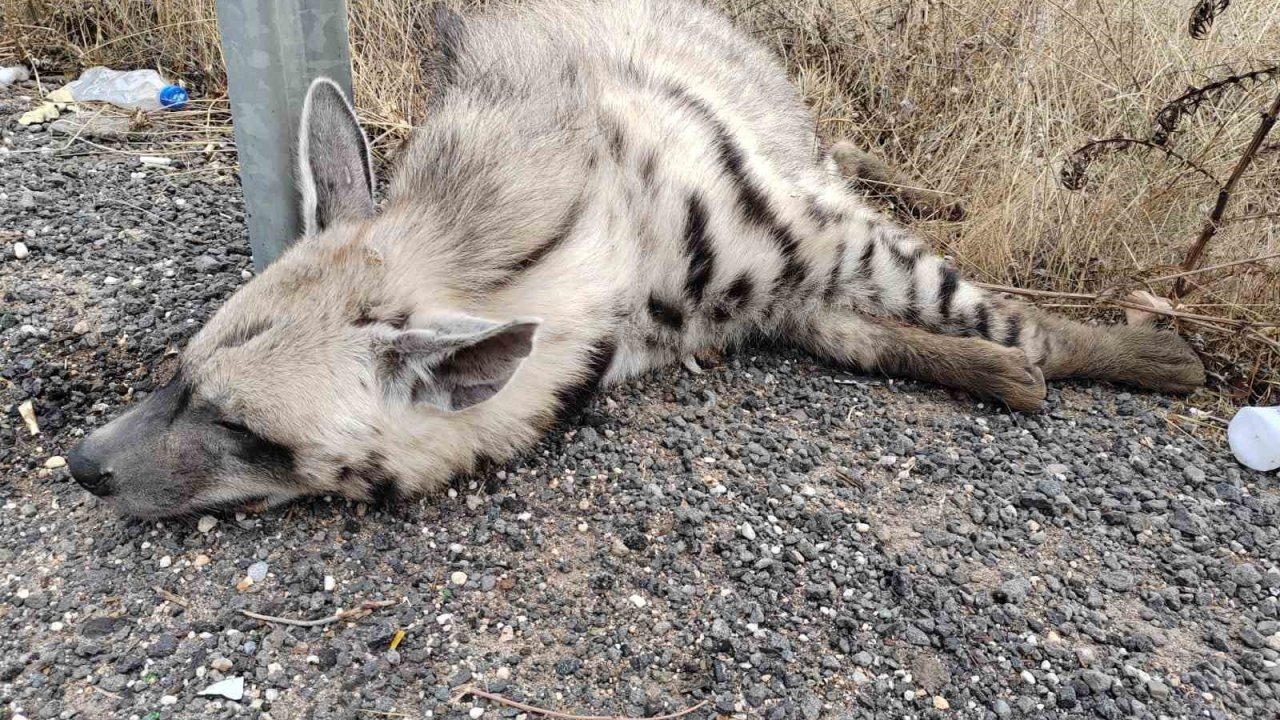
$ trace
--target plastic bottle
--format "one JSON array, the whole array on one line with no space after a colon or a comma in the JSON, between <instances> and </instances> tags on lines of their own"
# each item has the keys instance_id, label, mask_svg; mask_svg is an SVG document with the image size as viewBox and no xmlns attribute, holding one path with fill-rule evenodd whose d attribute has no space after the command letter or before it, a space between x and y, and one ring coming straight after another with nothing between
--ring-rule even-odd
<instances>
[{"instance_id":1,"label":"plastic bottle","mask_svg":"<svg viewBox=\"0 0 1280 720\"><path fill-rule=\"evenodd\" d=\"M179 87L167 84L155 70L118 71L103 67L94 67L85 71L80 78L65 85L74 101L93 101L106 102L125 108L152 111L167 107L178 108L184 106L188 98L186 91Z\"/></svg>"},{"instance_id":2,"label":"plastic bottle","mask_svg":"<svg viewBox=\"0 0 1280 720\"><path fill-rule=\"evenodd\" d=\"M1269 471L1280 468L1280 406L1276 407L1246 407L1239 410L1230 423L1228 429L1228 438L1233 453L1241 463L1254 470Z\"/></svg>"}]
</instances>

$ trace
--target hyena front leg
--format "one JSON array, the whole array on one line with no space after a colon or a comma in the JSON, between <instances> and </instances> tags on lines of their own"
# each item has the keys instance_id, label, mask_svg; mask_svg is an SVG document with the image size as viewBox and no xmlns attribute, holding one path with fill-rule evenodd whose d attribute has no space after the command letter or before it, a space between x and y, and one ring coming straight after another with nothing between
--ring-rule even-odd
<instances>
[{"instance_id":1,"label":"hyena front leg","mask_svg":"<svg viewBox=\"0 0 1280 720\"><path fill-rule=\"evenodd\" d=\"M1046 392L1043 374L1020 349L1005 347L983 339L942 335L889 320L863 315L853 310L832 307L818 311L801 323L798 339L804 349L838 364L872 372L935 383L999 401L1016 410L1033 411L1042 405Z\"/></svg>"},{"instance_id":2,"label":"hyena front leg","mask_svg":"<svg viewBox=\"0 0 1280 720\"><path fill-rule=\"evenodd\" d=\"M1178 334L1145 326L1094 327L1038 311L1026 305L994 295L964 280L948 262L928 250L922 239L860 207L840 228L845 239L826 299L830 306L854 308L882 317L890 317L948 335L977 338L1008 348L1018 348L1050 379L1076 377L1119 382L1166 392L1190 392L1204 383L1204 368L1195 353Z\"/></svg>"}]
</instances>

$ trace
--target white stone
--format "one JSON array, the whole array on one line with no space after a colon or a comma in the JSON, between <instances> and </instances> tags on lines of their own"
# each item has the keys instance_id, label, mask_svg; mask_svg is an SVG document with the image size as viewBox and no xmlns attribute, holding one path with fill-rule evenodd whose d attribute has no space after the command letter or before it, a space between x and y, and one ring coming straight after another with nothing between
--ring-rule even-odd
<instances>
[{"instance_id":1,"label":"white stone","mask_svg":"<svg viewBox=\"0 0 1280 720\"><path fill-rule=\"evenodd\" d=\"M218 521L216 517L208 515L204 515L198 520L197 527L199 532L207 534L216 526Z\"/></svg>"},{"instance_id":2,"label":"white stone","mask_svg":"<svg viewBox=\"0 0 1280 720\"><path fill-rule=\"evenodd\" d=\"M450 579L451 583L458 586L465 585L468 579L467 573L460 571L455 571L451 574Z\"/></svg>"},{"instance_id":3,"label":"white stone","mask_svg":"<svg viewBox=\"0 0 1280 720\"><path fill-rule=\"evenodd\" d=\"M50 469L56 469L64 467L66 465L66 461L64 457L55 455L48 458L44 463L44 467Z\"/></svg>"},{"instance_id":4,"label":"white stone","mask_svg":"<svg viewBox=\"0 0 1280 720\"><path fill-rule=\"evenodd\" d=\"M12 248L14 257L19 260L26 258L29 254L29 250L26 244L20 241L14 243Z\"/></svg>"},{"instance_id":5,"label":"white stone","mask_svg":"<svg viewBox=\"0 0 1280 720\"><path fill-rule=\"evenodd\" d=\"M647 602L643 596L637 595L632 595L629 599L631 603L635 605L638 608L643 608L646 606Z\"/></svg>"},{"instance_id":6,"label":"white stone","mask_svg":"<svg viewBox=\"0 0 1280 720\"><path fill-rule=\"evenodd\" d=\"M331 575L325 575L324 580L324 590L328 592L333 591L336 587L336 579Z\"/></svg>"}]
</instances>

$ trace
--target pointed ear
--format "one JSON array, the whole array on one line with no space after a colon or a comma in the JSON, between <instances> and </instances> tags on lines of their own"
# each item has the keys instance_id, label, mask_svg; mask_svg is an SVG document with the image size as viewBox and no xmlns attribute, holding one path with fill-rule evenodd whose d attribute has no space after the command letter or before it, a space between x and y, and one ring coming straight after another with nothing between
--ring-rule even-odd
<instances>
[{"instance_id":1,"label":"pointed ear","mask_svg":"<svg viewBox=\"0 0 1280 720\"><path fill-rule=\"evenodd\" d=\"M367 140L350 105L338 85L328 78L315 79L308 89L300 121L298 152L298 180L302 201L301 211L306 235L314 235L339 220L369 217L374 212L372 167Z\"/></svg>"},{"instance_id":2,"label":"pointed ear","mask_svg":"<svg viewBox=\"0 0 1280 720\"><path fill-rule=\"evenodd\" d=\"M498 323L466 316L434 320L423 328L407 330L380 329L375 339L376 372L385 397L390 402L424 404L446 411L462 410L489 399L503 388L532 349L533 338L539 323L535 320L516 320Z\"/></svg>"}]
</instances>

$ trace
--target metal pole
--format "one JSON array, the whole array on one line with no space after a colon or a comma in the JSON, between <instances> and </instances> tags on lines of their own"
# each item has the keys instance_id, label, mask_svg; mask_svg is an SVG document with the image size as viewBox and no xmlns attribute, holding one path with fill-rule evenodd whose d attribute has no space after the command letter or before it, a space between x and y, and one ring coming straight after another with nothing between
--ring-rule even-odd
<instances>
[{"instance_id":1,"label":"metal pole","mask_svg":"<svg viewBox=\"0 0 1280 720\"><path fill-rule=\"evenodd\" d=\"M288 247L301 233L298 215L299 200L294 181L293 155L298 121L308 84L317 76L329 76L351 97L351 71L347 27L346 0L217 0L216 6L223 54L227 69L236 143L254 266L260 271Z\"/></svg>"}]
</instances>

